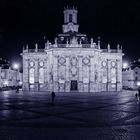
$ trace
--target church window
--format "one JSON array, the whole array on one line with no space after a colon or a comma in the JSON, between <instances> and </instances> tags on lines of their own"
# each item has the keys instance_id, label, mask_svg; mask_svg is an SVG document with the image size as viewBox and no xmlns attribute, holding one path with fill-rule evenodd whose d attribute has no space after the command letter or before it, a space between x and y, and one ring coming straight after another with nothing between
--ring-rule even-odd
<instances>
[{"instance_id":1,"label":"church window","mask_svg":"<svg viewBox=\"0 0 140 140\"><path fill-rule=\"evenodd\" d=\"M106 69L104 69L102 77L102 83L107 83L107 73Z\"/></svg>"},{"instance_id":2,"label":"church window","mask_svg":"<svg viewBox=\"0 0 140 140\"><path fill-rule=\"evenodd\" d=\"M113 68L111 70L111 83L116 83L116 70L117 69Z\"/></svg>"},{"instance_id":3,"label":"church window","mask_svg":"<svg viewBox=\"0 0 140 140\"><path fill-rule=\"evenodd\" d=\"M35 73L33 68L32 67L29 71L29 80L30 84L34 84L35 80L34 76L35 78Z\"/></svg>"},{"instance_id":4,"label":"church window","mask_svg":"<svg viewBox=\"0 0 140 140\"><path fill-rule=\"evenodd\" d=\"M69 22L72 22L72 14L70 14L69 17Z\"/></svg>"},{"instance_id":5,"label":"church window","mask_svg":"<svg viewBox=\"0 0 140 140\"><path fill-rule=\"evenodd\" d=\"M44 70L45 69L41 68L39 70L39 83L42 84L44 83Z\"/></svg>"}]
</instances>

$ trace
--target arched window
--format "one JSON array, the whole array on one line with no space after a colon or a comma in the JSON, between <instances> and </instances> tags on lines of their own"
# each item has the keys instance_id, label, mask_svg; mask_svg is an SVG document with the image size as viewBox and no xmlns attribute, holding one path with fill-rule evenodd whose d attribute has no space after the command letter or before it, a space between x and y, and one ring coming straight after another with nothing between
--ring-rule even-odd
<instances>
[{"instance_id":1,"label":"arched window","mask_svg":"<svg viewBox=\"0 0 140 140\"><path fill-rule=\"evenodd\" d=\"M29 71L29 82L30 84L34 84L35 80L35 73L33 68L32 67Z\"/></svg>"},{"instance_id":2,"label":"arched window","mask_svg":"<svg viewBox=\"0 0 140 140\"><path fill-rule=\"evenodd\" d=\"M39 70L39 83L42 84L44 83L44 70L45 69L41 68Z\"/></svg>"},{"instance_id":3,"label":"arched window","mask_svg":"<svg viewBox=\"0 0 140 140\"><path fill-rule=\"evenodd\" d=\"M70 14L69 17L69 22L72 22L72 14Z\"/></svg>"}]
</instances>

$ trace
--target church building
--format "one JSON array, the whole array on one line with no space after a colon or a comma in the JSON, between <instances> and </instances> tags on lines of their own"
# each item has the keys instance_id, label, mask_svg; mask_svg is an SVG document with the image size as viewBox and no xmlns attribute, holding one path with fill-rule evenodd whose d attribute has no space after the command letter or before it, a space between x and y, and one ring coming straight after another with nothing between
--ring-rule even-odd
<instances>
[{"instance_id":1,"label":"church building","mask_svg":"<svg viewBox=\"0 0 140 140\"><path fill-rule=\"evenodd\" d=\"M77 14L78 12L76 8L64 8L64 23L62 26L63 33L58 35L58 37L54 39L54 43L46 42L43 49L39 49L38 45L36 44L34 49L29 49L28 44L21 54L23 59L23 91L44 91L67 92L73 92L71 91L80 92L91 92L112 91L122 91L122 55L123 57L122 49L118 44L116 49L111 49L110 44L107 45L106 49L102 49L102 47L100 44L100 38L98 38L97 44L92 38L88 39L86 34L81 34L79 31L79 26L77 22Z\"/></svg>"}]
</instances>

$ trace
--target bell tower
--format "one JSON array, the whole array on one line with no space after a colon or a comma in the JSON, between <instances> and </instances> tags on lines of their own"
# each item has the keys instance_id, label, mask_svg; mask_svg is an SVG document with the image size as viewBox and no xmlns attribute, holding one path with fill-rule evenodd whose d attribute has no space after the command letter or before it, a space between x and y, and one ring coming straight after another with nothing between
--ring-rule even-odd
<instances>
[{"instance_id":1,"label":"bell tower","mask_svg":"<svg viewBox=\"0 0 140 140\"><path fill-rule=\"evenodd\" d=\"M77 9L73 7L74 8L65 8L64 11L64 25L62 26L63 32L63 33L70 32L70 31L73 32L78 32L79 25L77 23L77 13L78 13Z\"/></svg>"}]
</instances>

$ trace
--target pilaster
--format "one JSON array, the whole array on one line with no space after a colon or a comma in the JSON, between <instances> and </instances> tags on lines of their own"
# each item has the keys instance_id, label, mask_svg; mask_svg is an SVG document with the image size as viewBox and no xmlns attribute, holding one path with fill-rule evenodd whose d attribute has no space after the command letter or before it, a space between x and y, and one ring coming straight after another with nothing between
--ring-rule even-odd
<instances>
[{"instance_id":1,"label":"pilaster","mask_svg":"<svg viewBox=\"0 0 140 140\"><path fill-rule=\"evenodd\" d=\"M65 90L66 92L70 92L70 57L69 56L65 56L66 60L66 77L65 86Z\"/></svg>"},{"instance_id":2,"label":"pilaster","mask_svg":"<svg viewBox=\"0 0 140 140\"><path fill-rule=\"evenodd\" d=\"M54 55L53 60L53 90L56 92L58 92L58 56L56 55Z\"/></svg>"},{"instance_id":3,"label":"pilaster","mask_svg":"<svg viewBox=\"0 0 140 140\"><path fill-rule=\"evenodd\" d=\"M78 58L78 64L79 72L79 76L77 77L79 77L78 81L79 79L78 84L78 88L79 92L83 92L83 77L82 64L82 58L84 57L79 55Z\"/></svg>"},{"instance_id":4,"label":"pilaster","mask_svg":"<svg viewBox=\"0 0 140 140\"><path fill-rule=\"evenodd\" d=\"M34 87L35 85L35 91L39 91L39 59L35 59L35 82Z\"/></svg>"}]
</instances>

